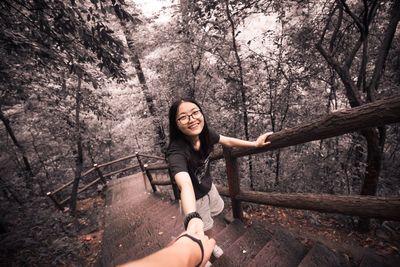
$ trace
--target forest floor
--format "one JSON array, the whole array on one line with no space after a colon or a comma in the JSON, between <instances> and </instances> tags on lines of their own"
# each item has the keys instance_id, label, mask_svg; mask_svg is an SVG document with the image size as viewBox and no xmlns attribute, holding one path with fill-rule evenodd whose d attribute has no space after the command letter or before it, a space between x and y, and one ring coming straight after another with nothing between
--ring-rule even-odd
<instances>
[{"instance_id":1,"label":"forest floor","mask_svg":"<svg viewBox=\"0 0 400 267\"><path fill-rule=\"evenodd\" d=\"M14 232L10 235L5 234L0 235L0 239L3 249L0 249L0 266L94 266L101 248L101 242L104 230L104 198L99 194L98 196L79 201L77 214L74 219L66 212L59 211L55 214L49 214L49 219L41 226L37 226L33 220L32 224L25 222L26 229L34 230L34 234L21 231ZM266 221L272 224L278 224L300 235L312 238L317 237L338 244L344 244L370 248L382 255L400 256L400 243L399 236L389 235L375 224L369 232L361 233L353 230L348 217L322 214L312 212L265 206L263 207L250 206L245 209L245 218L248 223L253 219Z\"/></svg>"}]
</instances>

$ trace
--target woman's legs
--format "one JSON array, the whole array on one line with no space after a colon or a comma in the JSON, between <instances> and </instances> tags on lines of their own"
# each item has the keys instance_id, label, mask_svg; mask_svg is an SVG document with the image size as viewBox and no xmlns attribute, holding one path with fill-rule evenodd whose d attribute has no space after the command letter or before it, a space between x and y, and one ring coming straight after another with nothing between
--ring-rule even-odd
<instances>
[{"instance_id":1,"label":"woman's legs","mask_svg":"<svg viewBox=\"0 0 400 267\"><path fill-rule=\"evenodd\" d=\"M201 198L196 201L196 209L202 218L204 225L204 230L205 232L210 230L213 226L214 220L211 218L216 216L222 212L224 207L224 203L216 188L214 184L212 184L212 186L208 194Z\"/></svg>"}]
</instances>

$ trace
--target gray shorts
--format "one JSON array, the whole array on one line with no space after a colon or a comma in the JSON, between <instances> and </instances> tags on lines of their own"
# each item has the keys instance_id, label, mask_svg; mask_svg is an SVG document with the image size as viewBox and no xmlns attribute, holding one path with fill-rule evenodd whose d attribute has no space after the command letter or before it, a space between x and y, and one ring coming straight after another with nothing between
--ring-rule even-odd
<instances>
[{"instance_id":1,"label":"gray shorts","mask_svg":"<svg viewBox=\"0 0 400 267\"><path fill-rule=\"evenodd\" d=\"M224 202L217 190L217 189L213 183L208 194L201 198L197 200L196 201L196 210L200 215L202 218L204 225L204 231L206 231L212 228L214 220L213 221L212 217L216 216L222 212L224 208Z\"/></svg>"}]
</instances>

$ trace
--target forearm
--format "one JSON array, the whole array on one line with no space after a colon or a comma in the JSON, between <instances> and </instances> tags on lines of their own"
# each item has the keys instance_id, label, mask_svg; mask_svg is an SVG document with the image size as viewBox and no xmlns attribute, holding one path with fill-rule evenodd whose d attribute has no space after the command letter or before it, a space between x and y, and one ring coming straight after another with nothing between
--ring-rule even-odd
<instances>
[{"instance_id":1,"label":"forearm","mask_svg":"<svg viewBox=\"0 0 400 267\"><path fill-rule=\"evenodd\" d=\"M254 148L256 147L256 143L253 141L242 140L237 138L222 136L220 138L220 142L223 146L230 147L250 148Z\"/></svg>"},{"instance_id":2,"label":"forearm","mask_svg":"<svg viewBox=\"0 0 400 267\"><path fill-rule=\"evenodd\" d=\"M181 204L182 210L185 215L192 212L196 211L196 201L194 192L193 187L188 185L185 185L181 187L181 195L180 193L181 200Z\"/></svg>"},{"instance_id":3,"label":"forearm","mask_svg":"<svg viewBox=\"0 0 400 267\"><path fill-rule=\"evenodd\" d=\"M170 267L190 267L195 266L200 262L201 258L200 250L197 244L193 242L191 244L190 242L185 244L180 244L176 243L142 259L122 265L121 267L157 267L161 266Z\"/></svg>"},{"instance_id":4,"label":"forearm","mask_svg":"<svg viewBox=\"0 0 400 267\"><path fill-rule=\"evenodd\" d=\"M220 134L220 138L219 143L224 146L227 147L251 148L257 148L265 146L269 144L270 144L269 137L269 136L273 134L272 132L268 132L261 135L254 141L250 141L238 139L239 138L228 137L221 135Z\"/></svg>"}]
</instances>

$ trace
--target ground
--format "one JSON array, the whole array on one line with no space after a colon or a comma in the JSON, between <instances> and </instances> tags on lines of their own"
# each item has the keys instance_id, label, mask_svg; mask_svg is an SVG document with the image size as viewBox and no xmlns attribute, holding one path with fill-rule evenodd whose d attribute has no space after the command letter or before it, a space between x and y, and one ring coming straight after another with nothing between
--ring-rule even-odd
<instances>
[{"instance_id":1,"label":"ground","mask_svg":"<svg viewBox=\"0 0 400 267\"><path fill-rule=\"evenodd\" d=\"M333 243L355 245L362 247L369 247L381 255L395 255L400 256L400 241L399 236L390 236L379 234L379 228L377 224L373 224L371 230L365 233L361 233L354 230L350 222L350 218L346 216L328 215L315 212L296 210L266 206L260 207L254 208L246 207L245 217L248 222L255 219L260 220L265 220L272 224L278 224L292 231L311 238L317 236L322 239L331 241ZM99 230L90 234L80 236L80 240L88 245L91 249L84 255L88 260L88 264L93 263L100 247L101 235L104 229Z\"/></svg>"},{"instance_id":2,"label":"ground","mask_svg":"<svg viewBox=\"0 0 400 267\"><path fill-rule=\"evenodd\" d=\"M378 254L383 256L388 255L395 255L400 256L400 236L398 223L391 223L392 228L396 228L394 232L390 232L384 228L376 221L371 221L371 229L367 232L361 232L357 231L352 218L348 216L327 214L315 212L265 206L259 207L255 208L249 208L245 214L247 220L255 219L267 221L272 224L278 224L285 228L298 234L312 239L317 238L334 246L342 245L353 246L353 245L365 248L370 248Z\"/></svg>"},{"instance_id":3,"label":"ground","mask_svg":"<svg viewBox=\"0 0 400 267\"><path fill-rule=\"evenodd\" d=\"M1 246L0 251L0 266L94 266L97 256L101 249L101 242L104 229L104 198L99 195L95 197L79 200L77 216L73 219L67 211L63 212L48 208L40 212L48 212L44 217L43 213L38 220L24 221L24 226L18 231L0 235ZM265 220L272 224L279 224L287 229L311 238L317 237L329 241L333 244L345 244L371 248L381 255L395 255L400 256L400 242L398 232L393 235L384 234L378 224L373 224L373 228L368 233L361 233L353 230L349 217L343 216L322 214L314 212L254 205L245 208L245 218L247 222L254 220Z\"/></svg>"}]
</instances>

